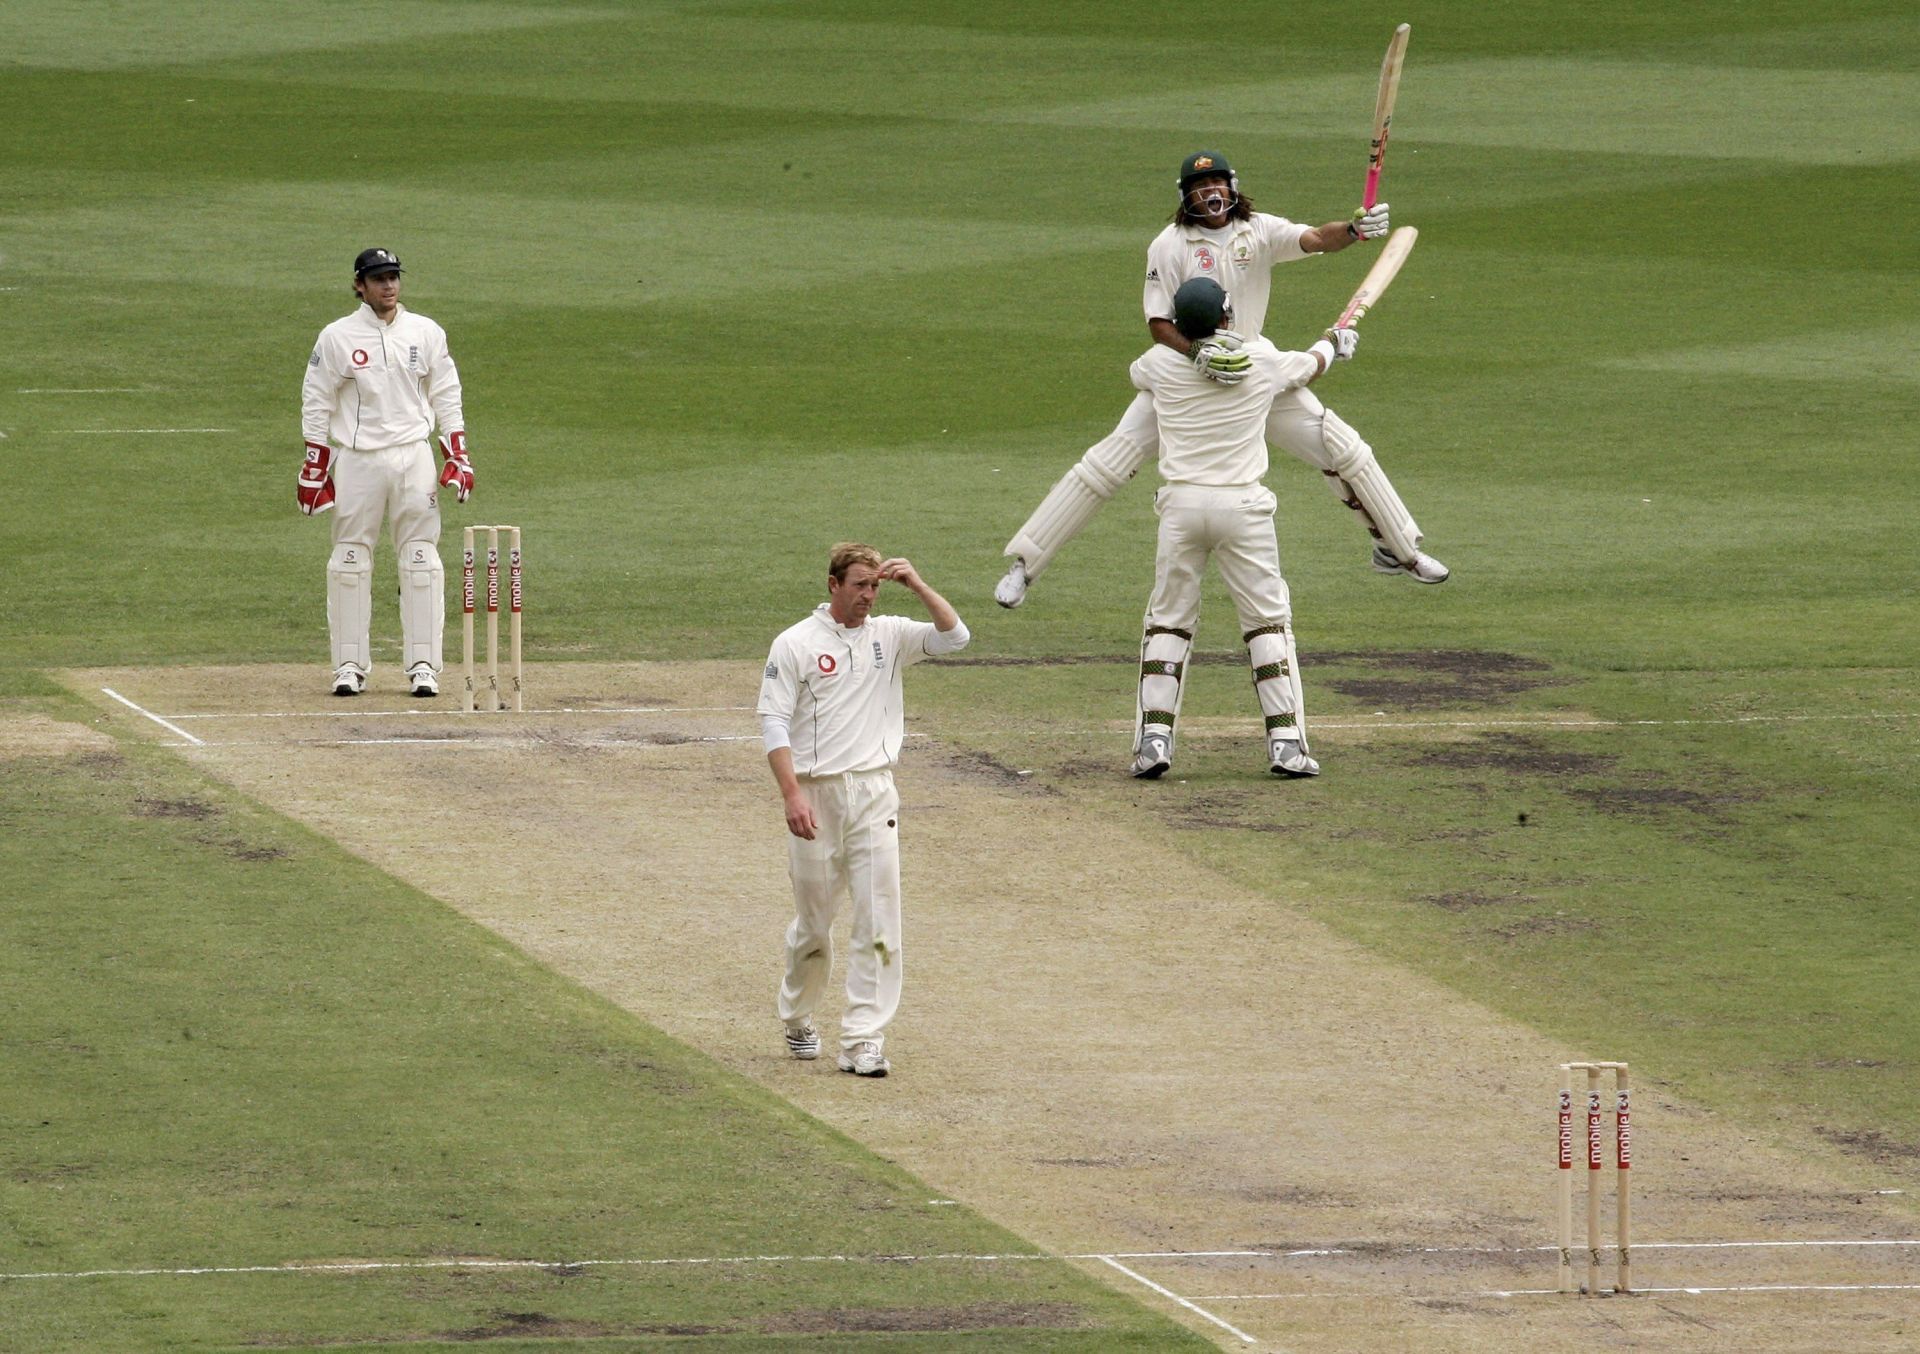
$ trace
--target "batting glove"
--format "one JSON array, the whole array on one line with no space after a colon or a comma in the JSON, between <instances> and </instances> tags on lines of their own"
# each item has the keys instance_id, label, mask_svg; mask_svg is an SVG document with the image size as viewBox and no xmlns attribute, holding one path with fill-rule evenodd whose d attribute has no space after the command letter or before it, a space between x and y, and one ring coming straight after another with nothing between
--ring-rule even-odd
<instances>
[{"instance_id":1,"label":"batting glove","mask_svg":"<svg viewBox=\"0 0 1920 1354\"><path fill-rule=\"evenodd\" d=\"M439 477L439 485L453 489L457 502L466 503L473 489L475 480L474 470L467 453L464 431L457 431L439 440L439 447L445 462Z\"/></svg>"},{"instance_id":2,"label":"batting glove","mask_svg":"<svg viewBox=\"0 0 1920 1354\"><path fill-rule=\"evenodd\" d=\"M309 516L321 514L334 508L335 490L330 471L333 449L328 445L306 442L305 447L305 458L297 479L297 501L300 512Z\"/></svg>"},{"instance_id":3,"label":"batting glove","mask_svg":"<svg viewBox=\"0 0 1920 1354\"><path fill-rule=\"evenodd\" d=\"M1237 338L1229 335L1217 335L1195 342L1189 354L1189 359L1199 373L1208 379L1226 385L1236 384L1245 379L1251 369L1251 356L1240 348Z\"/></svg>"},{"instance_id":4,"label":"batting glove","mask_svg":"<svg viewBox=\"0 0 1920 1354\"><path fill-rule=\"evenodd\" d=\"M1351 219L1351 229L1358 239L1374 239L1386 236L1389 231L1388 203L1380 202L1370 208L1356 209Z\"/></svg>"},{"instance_id":5,"label":"batting glove","mask_svg":"<svg viewBox=\"0 0 1920 1354\"><path fill-rule=\"evenodd\" d=\"M1322 336L1332 346L1334 360L1350 360L1354 356L1359 340L1359 333L1357 329L1349 327L1327 329Z\"/></svg>"}]
</instances>

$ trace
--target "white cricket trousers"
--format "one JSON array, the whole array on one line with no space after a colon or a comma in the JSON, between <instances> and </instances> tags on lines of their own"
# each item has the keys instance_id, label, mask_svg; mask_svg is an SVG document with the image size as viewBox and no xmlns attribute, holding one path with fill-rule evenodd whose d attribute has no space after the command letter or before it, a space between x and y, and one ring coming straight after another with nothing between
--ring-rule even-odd
<instances>
[{"instance_id":1,"label":"white cricket trousers","mask_svg":"<svg viewBox=\"0 0 1920 1354\"><path fill-rule=\"evenodd\" d=\"M1218 561L1222 578L1235 604L1242 632L1290 621L1290 593L1281 572L1273 521L1276 497L1261 483L1221 488L1175 483L1162 486L1154 501L1160 523L1156 559L1156 578L1145 618L1147 626L1193 632L1200 607L1202 579L1209 556Z\"/></svg>"},{"instance_id":2,"label":"white cricket trousers","mask_svg":"<svg viewBox=\"0 0 1920 1354\"><path fill-rule=\"evenodd\" d=\"M852 924L840 1040L844 1049L866 1040L883 1046L884 1032L897 1013L902 987L903 965L900 936L901 900L898 835L899 801L890 769L800 780L816 819L816 837L810 841L788 834L789 868L797 913L787 932L785 973L778 997L778 1016L789 1027L813 1015L828 980L833 954L831 928L843 898L852 897Z\"/></svg>"},{"instance_id":3,"label":"white cricket trousers","mask_svg":"<svg viewBox=\"0 0 1920 1354\"><path fill-rule=\"evenodd\" d=\"M404 671L425 660L438 672L443 668L444 575L438 550L441 528L434 460L429 444L423 441L375 451L338 449L332 467L336 498L333 514L333 550L329 564L328 616L334 666L353 662L364 674L372 671L370 644L372 561L383 523L391 530L399 572Z\"/></svg>"}]
</instances>

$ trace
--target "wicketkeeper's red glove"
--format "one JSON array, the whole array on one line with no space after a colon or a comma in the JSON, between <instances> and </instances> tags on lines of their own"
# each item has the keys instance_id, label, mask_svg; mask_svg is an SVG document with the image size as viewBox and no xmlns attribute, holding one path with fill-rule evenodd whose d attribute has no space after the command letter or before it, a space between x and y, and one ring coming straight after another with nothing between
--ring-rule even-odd
<instances>
[{"instance_id":1,"label":"wicketkeeper's red glove","mask_svg":"<svg viewBox=\"0 0 1920 1354\"><path fill-rule=\"evenodd\" d=\"M305 458L297 480L297 498L299 510L306 515L318 515L334 508L335 491L330 469L333 450L329 445L306 442L305 447Z\"/></svg>"},{"instance_id":2,"label":"wicketkeeper's red glove","mask_svg":"<svg viewBox=\"0 0 1920 1354\"><path fill-rule=\"evenodd\" d=\"M440 486L453 488L457 502L465 503L473 490L475 479L474 470L467 452L464 431L457 431L439 440L440 449L445 462L439 477Z\"/></svg>"}]
</instances>

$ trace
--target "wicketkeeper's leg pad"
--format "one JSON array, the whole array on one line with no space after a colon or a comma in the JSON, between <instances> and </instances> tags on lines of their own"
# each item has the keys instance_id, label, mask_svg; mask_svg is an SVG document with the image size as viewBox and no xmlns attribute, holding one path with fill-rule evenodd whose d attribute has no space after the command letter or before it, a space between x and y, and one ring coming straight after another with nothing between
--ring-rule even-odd
<instances>
[{"instance_id":1,"label":"wicketkeeper's leg pad","mask_svg":"<svg viewBox=\"0 0 1920 1354\"><path fill-rule=\"evenodd\" d=\"M1297 738L1304 750L1307 746L1303 699L1291 625L1284 622L1257 627L1243 636L1248 648L1254 683L1264 719L1265 731L1269 739L1278 733Z\"/></svg>"},{"instance_id":2,"label":"wicketkeeper's leg pad","mask_svg":"<svg viewBox=\"0 0 1920 1354\"><path fill-rule=\"evenodd\" d=\"M352 662L363 674L371 671L370 647L372 548L355 542L334 545L328 568L328 618L334 667Z\"/></svg>"},{"instance_id":3,"label":"wicketkeeper's leg pad","mask_svg":"<svg viewBox=\"0 0 1920 1354\"><path fill-rule=\"evenodd\" d=\"M1056 484L1007 545L1002 554L1022 559L1029 580L1039 577L1053 556L1085 526L1119 487L1132 478L1157 448L1157 440L1144 440L1126 431L1132 420L1130 415L1115 432L1090 448Z\"/></svg>"},{"instance_id":4,"label":"wicketkeeper's leg pad","mask_svg":"<svg viewBox=\"0 0 1920 1354\"><path fill-rule=\"evenodd\" d=\"M1139 752L1142 737L1149 731L1165 733L1170 753L1184 686L1184 674L1192 644L1192 631L1148 624L1143 635L1134 751Z\"/></svg>"},{"instance_id":5,"label":"wicketkeeper's leg pad","mask_svg":"<svg viewBox=\"0 0 1920 1354\"><path fill-rule=\"evenodd\" d=\"M1422 535L1394 487L1378 463L1369 445L1330 408L1323 412L1322 435L1328 458L1322 469L1334 494L1359 516L1371 535L1404 563L1410 563L1417 554Z\"/></svg>"},{"instance_id":6,"label":"wicketkeeper's leg pad","mask_svg":"<svg viewBox=\"0 0 1920 1354\"><path fill-rule=\"evenodd\" d=\"M409 671L419 662L428 662L436 673L442 670L445 591L443 566L436 543L428 539L403 542L398 550L400 578L400 606L404 654L403 668Z\"/></svg>"}]
</instances>

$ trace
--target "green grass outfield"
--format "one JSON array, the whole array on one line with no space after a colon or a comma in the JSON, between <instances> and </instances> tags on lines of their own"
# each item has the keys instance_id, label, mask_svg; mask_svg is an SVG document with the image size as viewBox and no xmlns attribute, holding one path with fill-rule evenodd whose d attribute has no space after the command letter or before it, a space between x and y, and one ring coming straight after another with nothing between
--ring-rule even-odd
<instances>
[{"instance_id":1,"label":"green grass outfield","mask_svg":"<svg viewBox=\"0 0 1920 1354\"><path fill-rule=\"evenodd\" d=\"M917 707L944 736L1041 769L1125 754L1097 725L1125 716L1153 531L1144 485L1130 486L1012 614L988 602L1002 543L1051 481L1125 406L1142 256L1188 150L1220 148L1260 206L1315 222L1345 215L1358 195L1377 62L1392 21L1415 25L1383 194L1422 240L1358 355L1318 388L1377 448L1455 580L1435 590L1369 576L1359 533L1300 465L1273 470L1312 711L1329 722L1413 710L1441 719L1577 715L1646 725L1477 734L1455 747L1343 742L1311 787L1261 783L1252 741L1188 746L1185 789L1151 800L1123 779L1091 790L1253 883L1315 884L1315 910L1346 933L1578 1046L1628 1058L1710 1106L1777 1113L1844 1146L1868 1183L1920 1162L1916 803L1915 442L1919 21L1908 6L1510 6L1248 12L1229 24L1172 6L779 4L127 4L1 10L0 489L10 586L0 622L0 693L11 711L73 712L40 671L53 666L309 660L324 681L324 527L293 512L300 375L314 334L349 307L349 260L375 242L406 260L406 302L447 325L465 380L480 494L448 522L508 519L527 528L530 653L545 658L755 657L817 595L822 545L851 534L911 555L975 626L975 656L1112 660L928 674ZM525 963L445 912L148 750L112 763L9 763L5 804L7 1083L0 1268L14 1272L462 1250L471 1221L491 1249L544 1255L1015 1246L964 1212L923 1216L899 1173ZM269 1334L316 1339L480 1328L514 1298L421 1280L207 1281L198 1289L0 1286L0 1311L54 1348L204 1347ZM1034 1272L769 1274L756 1299L775 1309L1073 1303L1100 1329L1030 1332L1033 1348L1175 1339L1172 1328L1056 1265ZM1330 320L1365 268L1352 253L1279 269L1268 335L1302 345ZM527 1279L573 1320L631 1320L631 1281ZM1242 671L1199 665L1188 711L1253 717ZM684 1279L660 1323L740 1312L738 1289ZM783 1206L751 1174L791 1158L819 1167ZM1495 654L1524 680L1488 687L1434 652ZM1209 591L1200 647L1231 656L1229 609ZM141 800L218 803L219 823L141 814ZM571 1206L610 1197L650 1200L643 1220ZM836 1189L887 1204L849 1223ZM506 1038L503 1010L544 1039Z\"/></svg>"}]
</instances>

